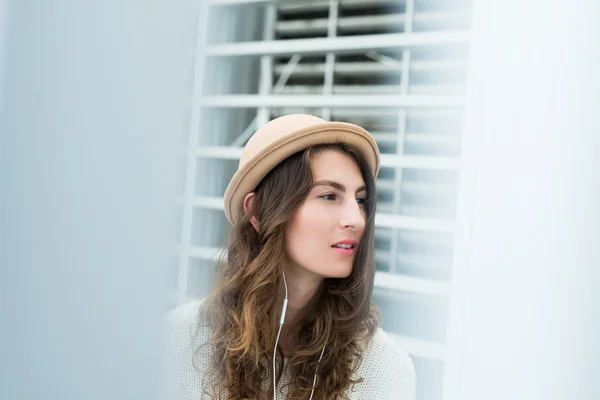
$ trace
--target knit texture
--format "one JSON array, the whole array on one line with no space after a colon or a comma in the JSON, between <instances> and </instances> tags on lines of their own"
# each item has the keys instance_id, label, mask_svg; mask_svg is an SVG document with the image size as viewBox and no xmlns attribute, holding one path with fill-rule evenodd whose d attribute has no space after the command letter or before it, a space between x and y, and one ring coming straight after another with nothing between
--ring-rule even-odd
<instances>
[{"instance_id":1,"label":"knit texture","mask_svg":"<svg viewBox=\"0 0 600 400\"><path fill-rule=\"evenodd\" d=\"M210 361L207 353L202 353L196 359L199 372L193 367L193 355L195 350L209 339L210 333L207 328L198 329L200 322L200 309L201 301L195 301L178 307L167 314L168 390L170 400L198 400L209 397L203 394L202 384L204 372L208 367ZM370 342L366 345L363 355L363 361L357 372L357 377L362 377L364 381L355 385L347 394L351 400L415 400L415 373L411 358L379 327ZM277 400L285 400L285 383L289 381L285 373L279 381ZM265 390L272 385L272 381L264 383Z\"/></svg>"}]
</instances>

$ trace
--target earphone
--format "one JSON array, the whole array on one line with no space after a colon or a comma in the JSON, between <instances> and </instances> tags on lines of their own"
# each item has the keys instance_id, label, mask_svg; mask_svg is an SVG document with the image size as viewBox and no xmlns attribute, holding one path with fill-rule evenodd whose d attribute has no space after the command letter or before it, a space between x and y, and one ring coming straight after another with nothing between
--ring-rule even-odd
<instances>
[{"instance_id":1,"label":"earphone","mask_svg":"<svg viewBox=\"0 0 600 400\"><path fill-rule=\"evenodd\" d=\"M273 353L273 390L274 388L273 396L273 400L276 400L276 352L279 339L284 321L287 308L288 298L288 290L284 272L282 272L283 276L285 291L285 297L283 302L278 331L274 348Z\"/></svg>"},{"instance_id":2,"label":"earphone","mask_svg":"<svg viewBox=\"0 0 600 400\"><path fill-rule=\"evenodd\" d=\"M284 271L282 271L283 278L285 290L285 297L283 302L279 326L273 353L273 390L274 388L273 396L273 400L276 400L276 351L282 327L283 326L288 302L288 291L287 284ZM312 388L309 400L312 400L316 383L318 368L323 356L325 348L325 345L321 352L314 375Z\"/></svg>"}]
</instances>

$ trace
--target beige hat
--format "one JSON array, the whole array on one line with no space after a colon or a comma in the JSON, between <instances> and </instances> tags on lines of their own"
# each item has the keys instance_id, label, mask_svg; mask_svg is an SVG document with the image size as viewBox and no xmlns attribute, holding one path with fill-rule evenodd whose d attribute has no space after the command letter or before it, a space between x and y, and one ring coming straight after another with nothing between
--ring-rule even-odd
<instances>
[{"instance_id":1,"label":"beige hat","mask_svg":"<svg viewBox=\"0 0 600 400\"><path fill-rule=\"evenodd\" d=\"M357 125L341 122L330 122L315 116L303 114L291 114L274 119L255 132L244 147L240 160L238 169L232 178L225 192L224 199L224 207L226 216L233 226L237 224L243 205L243 200L248 193L252 192L264 177L277 165L283 160L297 152L317 144L338 143L344 143L354 148L363 155L375 178L378 173L380 164L378 146L369 132Z\"/></svg>"}]
</instances>

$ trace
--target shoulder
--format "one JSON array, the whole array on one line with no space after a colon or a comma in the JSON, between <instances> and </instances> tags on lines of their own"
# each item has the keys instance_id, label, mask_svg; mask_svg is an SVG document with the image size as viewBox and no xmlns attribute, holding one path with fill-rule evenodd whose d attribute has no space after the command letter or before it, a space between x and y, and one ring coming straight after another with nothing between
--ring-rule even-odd
<instances>
[{"instance_id":1,"label":"shoulder","mask_svg":"<svg viewBox=\"0 0 600 400\"><path fill-rule=\"evenodd\" d=\"M407 352L398 345L396 341L379 327L370 341L365 347L363 354L363 360L359 370L359 375L365 380L358 387L363 386L363 390L371 396L375 396L379 399L415 400L416 383L414 366L412 361Z\"/></svg>"},{"instance_id":2,"label":"shoulder","mask_svg":"<svg viewBox=\"0 0 600 400\"><path fill-rule=\"evenodd\" d=\"M203 302L203 299L199 299L194 301L183 304L167 312L165 316L165 322L168 330L187 330L188 327L197 326L200 322L200 308Z\"/></svg>"},{"instance_id":3,"label":"shoulder","mask_svg":"<svg viewBox=\"0 0 600 400\"><path fill-rule=\"evenodd\" d=\"M181 305L167 312L165 316L167 351L166 357L167 379L167 398L175 400L198 398L201 391L202 376L209 360L204 353L194 363L194 355L201 345L209 336L207 328L202 327L200 310L202 299Z\"/></svg>"},{"instance_id":4,"label":"shoulder","mask_svg":"<svg viewBox=\"0 0 600 400\"><path fill-rule=\"evenodd\" d=\"M181 305L167 312L165 316L166 333L168 342L171 346L171 350L175 350L175 346L179 351L188 350L187 347L198 345L198 342L203 342L207 339L208 329L205 327L201 318L201 307L204 300L199 299Z\"/></svg>"},{"instance_id":5,"label":"shoulder","mask_svg":"<svg viewBox=\"0 0 600 400\"><path fill-rule=\"evenodd\" d=\"M413 364L411 359L405 350L401 348L395 340L383 330L381 328L377 328L376 332L366 347L365 351L365 355L374 358L376 357L382 367L388 367L392 370L397 370L400 372L408 374L413 372Z\"/></svg>"}]
</instances>

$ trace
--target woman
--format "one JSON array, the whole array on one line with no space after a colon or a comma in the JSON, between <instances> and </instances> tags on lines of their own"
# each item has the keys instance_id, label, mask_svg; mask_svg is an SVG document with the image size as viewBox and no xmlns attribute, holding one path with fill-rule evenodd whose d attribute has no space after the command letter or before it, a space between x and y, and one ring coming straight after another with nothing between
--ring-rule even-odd
<instances>
[{"instance_id":1,"label":"woman","mask_svg":"<svg viewBox=\"0 0 600 400\"><path fill-rule=\"evenodd\" d=\"M218 398L227 399L350 399L356 400L415 399L414 369L410 359L378 326L377 312L371 303L375 270L373 233L376 198L375 181L379 167L379 151L371 135L363 128L347 123L329 122L310 115L294 114L275 119L256 132L244 148L238 170L231 180L225 194L225 213L233 228L227 248L227 260L220 265L215 290L203 301L182 306L170 313L171 338L170 393L176 399Z\"/></svg>"}]
</instances>

